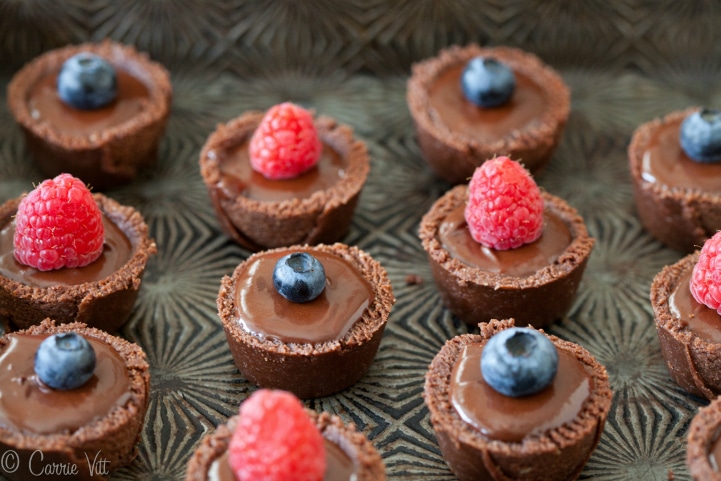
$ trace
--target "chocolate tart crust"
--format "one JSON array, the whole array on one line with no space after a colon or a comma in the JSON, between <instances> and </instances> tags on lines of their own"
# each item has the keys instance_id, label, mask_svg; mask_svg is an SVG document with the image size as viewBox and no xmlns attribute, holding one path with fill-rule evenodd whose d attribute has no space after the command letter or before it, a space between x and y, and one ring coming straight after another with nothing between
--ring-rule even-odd
<instances>
[{"instance_id":1,"label":"chocolate tart crust","mask_svg":"<svg viewBox=\"0 0 721 481\"><path fill-rule=\"evenodd\" d=\"M692 419L687 436L686 462L693 480L698 481L721 481L721 473L712 467L709 457L710 450L714 443L718 439L721 432L721 399L715 399L708 406L702 407Z\"/></svg>"},{"instance_id":2,"label":"chocolate tart crust","mask_svg":"<svg viewBox=\"0 0 721 481\"><path fill-rule=\"evenodd\" d=\"M240 372L250 381L262 387L288 390L303 399L322 397L338 392L358 382L367 372L375 357L392 307L395 301L391 284L384 268L369 255L356 247L337 243L331 245L303 246L294 246L266 251L273 252L300 249L311 252L320 251L335 255L345 260L357 269L373 288L375 298L344 337L338 340L316 343L285 343L275 340L262 340L243 329L238 322L239 317L236 301L236 286L237 278L244 265L260 252L252 256L236 268L232 276L223 276L217 302L218 310L234 361Z\"/></svg>"},{"instance_id":3,"label":"chocolate tart crust","mask_svg":"<svg viewBox=\"0 0 721 481\"><path fill-rule=\"evenodd\" d=\"M572 239L571 243L555 262L531 275L519 277L490 272L466 264L450 255L439 240L439 230L448 214L467 201L468 185L459 185L454 187L437 200L422 219L419 230L419 236L429 259L431 270L443 303L453 314L466 323L474 326L481 322L488 322L493 319L514 317L520 323L544 327L566 315L572 304L594 244L594 239L589 236L584 222L577 211L560 198L542 191L546 209L550 209L562 218L569 227Z\"/></svg>"},{"instance_id":4,"label":"chocolate tart crust","mask_svg":"<svg viewBox=\"0 0 721 481\"><path fill-rule=\"evenodd\" d=\"M329 189L319 190L307 198L286 200L277 202L267 202L250 199L242 195L229 195L220 187L221 173L217 151L233 149L248 141L264 116L264 112L250 111L225 124L218 125L216 131L211 134L200 153L200 170L222 229L236 242L246 249L253 251L297 244L326 244L339 241L349 232L353 215L370 168L370 161L365 143L355 138L351 127L338 123L329 117L321 116L314 120L321 141L334 149L346 162L345 176Z\"/></svg>"},{"instance_id":5,"label":"chocolate tart crust","mask_svg":"<svg viewBox=\"0 0 721 481\"><path fill-rule=\"evenodd\" d=\"M721 345L706 341L682 324L681 320L672 314L668 300L678 286L679 280L683 274L690 271L698 261L700 251L688 255L672 265L666 266L655 276L651 284L650 297L653 308L656 328L662 350L671 378L687 392L713 400L721 393Z\"/></svg>"},{"instance_id":6,"label":"chocolate tart crust","mask_svg":"<svg viewBox=\"0 0 721 481\"><path fill-rule=\"evenodd\" d=\"M570 91L558 73L534 55L516 48L504 47L483 48L475 44L464 46L452 46L439 52L438 56L414 64L407 86L407 102L414 121L419 144L426 160L437 176L452 184L466 183L477 167L487 160L498 155L506 155L518 159L532 172L538 172L547 164L562 134L570 112ZM480 55L493 57L505 63L515 71L521 72L533 80L546 94L547 110L537 121L493 142L483 143L462 133L452 131L444 124L430 104L429 91L440 75L452 67L465 63Z\"/></svg>"},{"instance_id":7,"label":"chocolate tart crust","mask_svg":"<svg viewBox=\"0 0 721 481\"><path fill-rule=\"evenodd\" d=\"M140 213L132 207L122 205L100 193L92 194L102 212L124 232L132 245L133 255L118 271L100 281L68 286L56 286L45 288L30 286L0 275L0 316L6 318L13 327L22 329L38 324L46 318L51 318L60 323L79 322L114 333L129 318L135 303L148 259L157 252L156 243L148 236L148 228ZM21 197L9 200L0 206L0 221L7 220L16 213Z\"/></svg>"},{"instance_id":8,"label":"chocolate tart crust","mask_svg":"<svg viewBox=\"0 0 721 481\"><path fill-rule=\"evenodd\" d=\"M678 121L697 111L700 107L692 107L687 109L673 112L643 124L635 130L628 148L628 157L637 212L643 226L650 234L666 245L681 252L690 253L703 246L704 241L721 229L721 197L718 193L686 188L672 187L656 182L649 182L642 177L642 168L644 154L656 131L666 124Z\"/></svg>"},{"instance_id":9,"label":"chocolate tart crust","mask_svg":"<svg viewBox=\"0 0 721 481\"><path fill-rule=\"evenodd\" d=\"M171 106L172 88L168 71L160 64L150 60L147 54L139 52L133 47L106 40L100 43L88 43L69 46L49 51L26 64L10 81L7 91L8 107L24 132L27 147L41 172L47 177L53 177L63 172L68 172L88 183L98 190L126 183L136 177L139 170L154 163L157 157L159 140L164 133ZM42 119L33 118L27 100L29 90L43 77L59 70L65 60L83 51L90 51L105 58L113 65L126 71L138 79L148 88L149 98L143 111L129 121L87 136L73 135Z\"/></svg>"},{"instance_id":10,"label":"chocolate tart crust","mask_svg":"<svg viewBox=\"0 0 721 481\"><path fill-rule=\"evenodd\" d=\"M575 479L580 472L598 443L610 408L612 396L606 370L582 346L548 335L556 347L573 353L593 379L594 387L576 419L541 435L528 436L518 443L504 442L487 438L462 420L451 404L450 391L450 381L453 369L464 346L473 343L484 343L495 334L516 325L514 319L495 320L480 324L480 335L469 334L457 336L447 342L433 360L425 377L424 400L430 412L430 420L437 437L444 459L460 481L491 480L502 480L547 481Z\"/></svg>"},{"instance_id":11,"label":"chocolate tart crust","mask_svg":"<svg viewBox=\"0 0 721 481\"><path fill-rule=\"evenodd\" d=\"M357 431L353 423L347 425L337 416L325 412L319 413L306 409L308 414L320 430L323 437L337 445L353 462L355 467L358 481L386 481L386 474L384 465L380 455L370 441L361 433ZM228 448L239 417L234 415L224 424L218 426L216 431L204 438L190 459L187 468L185 481L208 481L208 472L213 462L224 454Z\"/></svg>"},{"instance_id":12,"label":"chocolate tart crust","mask_svg":"<svg viewBox=\"0 0 721 481\"><path fill-rule=\"evenodd\" d=\"M78 468L78 474L72 479L84 480L88 479L101 480L106 478L100 476L90 477L90 465L93 461L96 453L109 461L106 468L113 470L130 463L137 456L137 448L149 400L150 380L149 366L144 352L138 345L81 323L56 324L54 320L46 319L41 324L0 338L0 349L4 349L13 334L51 334L74 331L84 336L95 338L111 346L125 362L130 380L130 399L122 406L116 406L105 416L70 433L43 435L13 430L0 426L0 451L14 450L19 456L19 468L14 474L1 470L2 474L13 481L33 479L55 481L59 476L39 476L22 469L28 466L29 458L35 450L39 450L44 454L43 463L74 463Z\"/></svg>"}]
</instances>

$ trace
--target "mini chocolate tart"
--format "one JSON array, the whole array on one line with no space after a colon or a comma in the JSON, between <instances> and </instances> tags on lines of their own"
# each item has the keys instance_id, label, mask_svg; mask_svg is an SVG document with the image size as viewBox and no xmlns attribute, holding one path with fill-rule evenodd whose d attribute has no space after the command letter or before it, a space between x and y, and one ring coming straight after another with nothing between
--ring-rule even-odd
<instances>
[{"instance_id":1,"label":"mini chocolate tart","mask_svg":"<svg viewBox=\"0 0 721 481\"><path fill-rule=\"evenodd\" d=\"M323 115L314 120L323 148L320 160L314 168L296 178L284 180L270 180L250 167L248 146L252 135L265 113L256 111L246 113L226 124L220 125L209 137L200 154L200 170L220 224L224 231L240 245L252 251L298 244L332 243L341 240L348 233L359 197L368 175L370 163L365 143L354 138L351 128Z\"/></svg>"},{"instance_id":2,"label":"mini chocolate tart","mask_svg":"<svg viewBox=\"0 0 721 481\"><path fill-rule=\"evenodd\" d=\"M503 47L485 48L472 44L464 47L452 46L443 50L437 56L413 65L407 88L407 102L414 121L419 144L426 160L437 176L452 184L467 182L476 168L486 160L499 155L507 155L522 162L530 171L537 172L547 164L561 136L570 112L570 91L558 74L534 55L514 48ZM499 107L489 108L478 107L465 98L461 86L461 73L469 61L478 56L491 57L507 65L516 76L516 88L509 102Z\"/></svg>"},{"instance_id":3,"label":"mini chocolate tart","mask_svg":"<svg viewBox=\"0 0 721 481\"><path fill-rule=\"evenodd\" d=\"M63 172L68 172L90 184L96 190L123 184L135 178L139 170L156 162L159 140L164 132L170 111L172 88L167 70L132 47L109 41L100 43L75 45L49 51L33 60L16 73L8 85L7 96L9 109L24 132L27 147L41 172L47 177L53 177ZM105 58L116 70L118 78L118 98L106 106L93 110L82 110L66 105L57 94L56 79L64 61L80 52L90 52Z\"/></svg>"},{"instance_id":4,"label":"mini chocolate tart","mask_svg":"<svg viewBox=\"0 0 721 481\"><path fill-rule=\"evenodd\" d=\"M691 293L689 287L692 271L698 260L700 251L688 255L672 265L666 266L654 277L650 290L650 298L654 313L656 328L662 352L667 364L671 377L677 384L690 393L714 400L721 392L721 317L717 311L697 302Z\"/></svg>"},{"instance_id":5,"label":"mini chocolate tart","mask_svg":"<svg viewBox=\"0 0 721 481\"><path fill-rule=\"evenodd\" d=\"M287 390L304 399L326 396L340 391L356 383L366 374L376 355L395 298L385 269L366 253L355 247L338 243L331 245L295 246L264 251L252 255L237 267L232 275L223 277L217 301L219 313L235 363L242 374L250 381L262 387ZM309 252L323 264L327 278L326 287L319 297L308 303L291 302L280 295L273 286L272 275L275 264L283 255L300 251Z\"/></svg>"},{"instance_id":6,"label":"mini chocolate tart","mask_svg":"<svg viewBox=\"0 0 721 481\"><path fill-rule=\"evenodd\" d=\"M466 323L473 326L492 319L513 317L537 327L543 327L563 317L570 309L594 244L580 215L563 200L545 192L541 192L545 202L543 234L538 240L515 249L500 251L482 246L471 238L464 216L468 189L466 185L457 185L440 197L422 219L419 230L419 237L428 256L433 276L443 303L453 314Z\"/></svg>"},{"instance_id":7,"label":"mini chocolate tart","mask_svg":"<svg viewBox=\"0 0 721 481\"><path fill-rule=\"evenodd\" d=\"M357 432L353 424L345 425L338 416L307 410L308 414L315 423L325 440L326 456L328 467L324 481L384 481L386 477L385 467L380 455L370 441L361 433ZM187 468L185 481L237 481L229 466L227 452L238 417L233 415L226 424L219 425L215 432L205 437L190 459Z\"/></svg>"},{"instance_id":8,"label":"mini chocolate tart","mask_svg":"<svg viewBox=\"0 0 721 481\"><path fill-rule=\"evenodd\" d=\"M598 444L610 407L612 395L606 370L582 346L548 335L559 353L559 368L552 385L535 394L517 398L506 397L496 392L483 381L480 364L480 355L486 343L494 334L514 326L514 319L480 324L480 335L459 335L447 342L433 360L425 377L424 398L443 457L460 481L481 480L503 480L546 481L575 479Z\"/></svg>"},{"instance_id":9,"label":"mini chocolate tart","mask_svg":"<svg viewBox=\"0 0 721 481\"><path fill-rule=\"evenodd\" d=\"M692 419L687 436L687 444L686 461L693 480L698 481L721 481L721 433L721 398L714 400L708 405L700 409L698 413Z\"/></svg>"},{"instance_id":10,"label":"mini chocolate tart","mask_svg":"<svg viewBox=\"0 0 721 481\"><path fill-rule=\"evenodd\" d=\"M137 345L81 323L57 324L49 318L37 326L5 335L0 340L0 370L3 374L0 384L0 449L12 463L1 463L0 473L12 481L71 479L84 480L105 480L109 472L129 463L135 458L149 398L149 368L143 350ZM97 361L94 376L79 388L63 391L54 390L44 385L34 373L34 354L41 341L54 333L76 332L88 340L96 351Z\"/></svg>"},{"instance_id":11,"label":"mini chocolate tart","mask_svg":"<svg viewBox=\"0 0 721 481\"><path fill-rule=\"evenodd\" d=\"M105 244L103 253L97 261L80 268L67 268L44 272L17 262L13 255L14 216L21 198L11 199L0 206L0 315L14 328L25 328L38 324L44 319L49 317L60 323L79 322L111 332L116 331L129 318L136 300L148 258L157 252L156 244L148 235L148 228L139 212L129 206L124 206L98 192L94 197L104 217L105 233Z\"/></svg>"},{"instance_id":12,"label":"mini chocolate tart","mask_svg":"<svg viewBox=\"0 0 721 481\"><path fill-rule=\"evenodd\" d=\"M636 129L628 148L628 157L637 212L643 226L650 234L666 245L679 251L689 253L702 246L705 240L721 228L721 163L703 163L692 160L681 148L679 137L681 124L686 117L699 109L695 107L670 113L665 116L643 124Z\"/></svg>"}]
</instances>

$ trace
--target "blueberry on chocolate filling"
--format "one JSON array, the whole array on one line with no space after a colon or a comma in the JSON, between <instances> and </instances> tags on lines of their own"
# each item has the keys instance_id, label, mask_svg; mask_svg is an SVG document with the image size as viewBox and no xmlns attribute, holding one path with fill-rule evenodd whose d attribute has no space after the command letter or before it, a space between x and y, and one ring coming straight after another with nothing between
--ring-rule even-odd
<instances>
[{"instance_id":1,"label":"blueberry on chocolate filling","mask_svg":"<svg viewBox=\"0 0 721 481\"><path fill-rule=\"evenodd\" d=\"M699 162L710 163L721 161L721 110L704 108L699 111L693 113L686 117L681 125L680 132L680 144L685 153L692 159Z\"/></svg>"},{"instance_id":2,"label":"blueberry on chocolate filling","mask_svg":"<svg viewBox=\"0 0 721 481\"><path fill-rule=\"evenodd\" d=\"M294 252L283 257L277 261L273 273L273 284L278 293L290 301L301 303L308 302L318 297L322 292L326 283L326 275L322 264L311 254L304 252Z\"/></svg>"},{"instance_id":3,"label":"blueberry on chocolate filling","mask_svg":"<svg viewBox=\"0 0 721 481\"><path fill-rule=\"evenodd\" d=\"M463 93L467 100L480 107L488 108L500 106L508 102L514 91L516 82L512 70L504 64L493 58L488 58L479 56L470 60L464 69L461 76L461 85Z\"/></svg>"},{"instance_id":4,"label":"blueberry on chocolate filling","mask_svg":"<svg viewBox=\"0 0 721 481\"><path fill-rule=\"evenodd\" d=\"M64 61L57 79L57 88L59 97L67 104L77 109L90 110L102 107L112 102L117 96L117 75L114 68L108 61L97 55L89 53L80 53Z\"/></svg>"},{"instance_id":5,"label":"blueberry on chocolate filling","mask_svg":"<svg viewBox=\"0 0 721 481\"><path fill-rule=\"evenodd\" d=\"M533 329L513 327L497 334L490 338L483 350L481 358L481 370L484 380L494 389L500 393L512 397L519 397L537 393L551 384L556 374L558 366L558 354L554 345L545 335Z\"/></svg>"},{"instance_id":6,"label":"blueberry on chocolate filling","mask_svg":"<svg viewBox=\"0 0 721 481\"><path fill-rule=\"evenodd\" d=\"M67 332L53 335L43 340L35 354L34 365L35 373L42 382L53 389L66 390L78 388L87 382L94 374L96 363L96 354L89 342L82 336L74 332Z\"/></svg>"}]
</instances>

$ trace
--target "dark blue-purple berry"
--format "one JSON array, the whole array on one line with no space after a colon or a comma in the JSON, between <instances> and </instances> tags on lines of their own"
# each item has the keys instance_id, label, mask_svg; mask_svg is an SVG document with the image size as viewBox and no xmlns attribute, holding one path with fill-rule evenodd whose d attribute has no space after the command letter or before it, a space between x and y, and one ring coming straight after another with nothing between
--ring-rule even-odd
<instances>
[{"instance_id":1,"label":"dark blue-purple berry","mask_svg":"<svg viewBox=\"0 0 721 481\"><path fill-rule=\"evenodd\" d=\"M89 342L82 336L74 332L70 332L51 335L43 340L35 354L34 365L35 373L43 383L54 389L67 390L78 388L87 382L94 374L96 363L96 354Z\"/></svg>"},{"instance_id":2,"label":"dark blue-purple berry","mask_svg":"<svg viewBox=\"0 0 721 481\"><path fill-rule=\"evenodd\" d=\"M305 252L294 252L283 257L277 261L273 274L273 284L278 293L290 301L301 303L308 302L318 297L325 287L326 279L324 267L314 256Z\"/></svg>"},{"instance_id":3,"label":"dark blue-purple berry","mask_svg":"<svg viewBox=\"0 0 721 481\"><path fill-rule=\"evenodd\" d=\"M683 150L690 158L696 161L706 163L712 163L721 161L721 110L704 108L699 111L694 112L685 118L681 125L680 132L680 143Z\"/></svg>"},{"instance_id":4,"label":"dark blue-purple berry","mask_svg":"<svg viewBox=\"0 0 721 481\"><path fill-rule=\"evenodd\" d=\"M483 350L481 360L481 369L482 375L487 384L500 393L512 397L519 397L537 393L551 384L556 374L558 366L558 353L552 342L543 334L533 329L514 327L500 332L489 339Z\"/></svg>"},{"instance_id":5,"label":"dark blue-purple berry","mask_svg":"<svg viewBox=\"0 0 721 481\"><path fill-rule=\"evenodd\" d=\"M500 106L508 102L515 89L516 81L512 70L506 65L493 58L480 56L472 59L468 62L461 75L461 87L466 99L480 107L489 108Z\"/></svg>"},{"instance_id":6,"label":"dark blue-purple berry","mask_svg":"<svg viewBox=\"0 0 721 481\"><path fill-rule=\"evenodd\" d=\"M114 101L117 96L117 75L113 66L100 56L90 53L83 52L71 57L64 62L57 78L57 89L59 97L67 104L77 109L88 110L100 108Z\"/></svg>"}]
</instances>

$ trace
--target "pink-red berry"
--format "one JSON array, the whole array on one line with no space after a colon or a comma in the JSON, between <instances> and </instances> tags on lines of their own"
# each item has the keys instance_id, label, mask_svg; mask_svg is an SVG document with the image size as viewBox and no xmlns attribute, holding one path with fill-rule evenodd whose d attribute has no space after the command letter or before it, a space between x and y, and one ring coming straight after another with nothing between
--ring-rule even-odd
<instances>
[{"instance_id":1,"label":"pink-red berry","mask_svg":"<svg viewBox=\"0 0 721 481\"><path fill-rule=\"evenodd\" d=\"M270 179L286 179L296 177L315 166L320 157L322 146L311 113L301 107L289 102L274 106L267 111L251 139L249 148L250 162L253 169Z\"/></svg>"},{"instance_id":2,"label":"pink-red berry","mask_svg":"<svg viewBox=\"0 0 721 481\"><path fill-rule=\"evenodd\" d=\"M44 271L65 268L81 267L92 263L102 254L104 241L104 229L101 212L88 188L78 179L68 174L61 174L56 177L44 181L21 200L15 217L14 256L18 262Z\"/></svg>"},{"instance_id":3,"label":"pink-red berry","mask_svg":"<svg viewBox=\"0 0 721 481\"><path fill-rule=\"evenodd\" d=\"M690 283L690 289L692 294L696 301L710 308L715 310L721 314L721 232L718 232L705 242L700 252L697 264L694 266Z\"/></svg>"},{"instance_id":4,"label":"pink-red berry","mask_svg":"<svg viewBox=\"0 0 721 481\"><path fill-rule=\"evenodd\" d=\"M543 217L544 203L540 190L528 171L519 163L504 156L488 160L476 169L468 187L468 199L464 214L470 232L473 239L484 246L499 250L513 249L536 240L541 236L543 229Z\"/></svg>"},{"instance_id":5,"label":"pink-red berry","mask_svg":"<svg viewBox=\"0 0 721 481\"><path fill-rule=\"evenodd\" d=\"M240 407L239 421L233 434L229 448L229 463L239 481L322 481L325 475L326 463L324 440L318 429L306 413L302 404L293 394L285 391L260 389L247 398Z\"/></svg>"}]
</instances>

